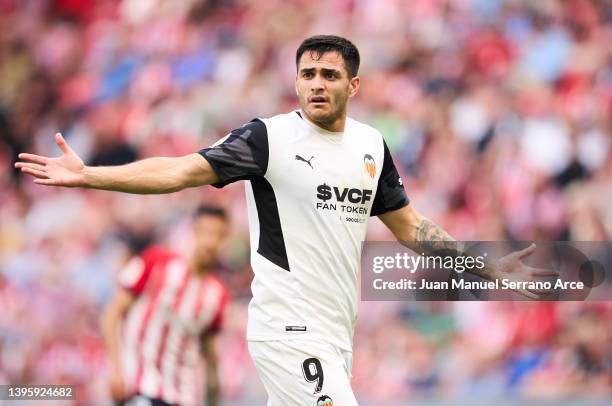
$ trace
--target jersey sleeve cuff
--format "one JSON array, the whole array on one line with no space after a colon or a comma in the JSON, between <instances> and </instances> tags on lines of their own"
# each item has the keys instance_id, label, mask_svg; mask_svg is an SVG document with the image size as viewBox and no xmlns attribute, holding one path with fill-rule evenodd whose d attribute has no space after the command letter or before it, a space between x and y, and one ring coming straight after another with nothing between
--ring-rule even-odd
<instances>
[{"instance_id":1,"label":"jersey sleeve cuff","mask_svg":"<svg viewBox=\"0 0 612 406\"><path fill-rule=\"evenodd\" d=\"M375 211L374 208L372 211L370 215L372 217L377 216L393 211L398 210L409 205L410 201L407 197L405 198L399 202L393 205L385 207L384 209Z\"/></svg>"},{"instance_id":2,"label":"jersey sleeve cuff","mask_svg":"<svg viewBox=\"0 0 612 406\"><path fill-rule=\"evenodd\" d=\"M216 188L220 189L231 183L231 182L226 179L223 179L222 173L221 169L215 160L207 156L207 152L212 148L206 148L199 151L198 152L203 158L207 160L210 165L217 176L219 177L220 181L210 185Z\"/></svg>"}]
</instances>

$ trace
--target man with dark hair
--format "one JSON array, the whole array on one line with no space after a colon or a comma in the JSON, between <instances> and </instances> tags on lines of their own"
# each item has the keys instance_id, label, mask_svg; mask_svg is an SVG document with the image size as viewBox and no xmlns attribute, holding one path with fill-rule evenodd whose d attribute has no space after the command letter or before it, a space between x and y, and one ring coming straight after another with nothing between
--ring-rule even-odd
<instances>
[{"instance_id":1,"label":"man with dark hair","mask_svg":"<svg viewBox=\"0 0 612 406\"><path fill-rule=\"evenodd\" d=\"M200 405L203 397L199 392L199 353L204 362L206 378L206 406L218 406L220 393L217 366L216 336L220 329L224 309L228 300L228 291L213 271L218 251L227 233L228 219L222 208L201 205L195 213L193 223L193 245L190 257L186 259L160 246L153 246L131 259L118 275L119 289L107 305L101 319L101 327L112 367L111 392L113 399L120 404L157 406L174 405Z\"/></svg>"},{"instance_id":2,"label":"man with dark hair","mask_svg":"<svg viewBox=\"0 0 612 406\"><path fill-rule=\"evenodd\" d=\"M326 53L333 52L337 53L342 57L350 79L357 76L360 64L360 56L358 50L353 43L346 39L341 37L326 35L318 35L305 39L296 51L296 66L299 66L302 55L307 51L314 54L317 58Z\"/></svg>"},{"instance_id":3,"label":"man with dark hair","mask_svg":"<svg viewBox=\"0 0 612 406\"><path fill-rule=\"evenodd\" d=\"M438 226L417 212L409 201L382 135L376 129L347 117L349 99L357 94L360 86L358 50L349 40L335 36L318 36L305 39L296 52L297 73L295 83L301 109L264 119L256 119L233 131L213 146L183 157L171 158L151 158L118 167L87 167L58 133L55 140L64 154L57 159L22 153L17 167L35 177L35 182L44 185L93 188L134 193L168 193L191 187L210 184L220 188L238 180L245 180L251 235L251 262L254 273L247 336L252 357L269 396L269 405L357 405L350 384L352 343L357 307L357 274L368 218L377 215L399 240L420 253L453 246L453 239ZM486 278L495 278L511 270L515 276L526 280L533 278L533 270L520 262L520 258L533 250L534 246L506 257L501 266L487 268Z\"/></svg>"}]
</instances>

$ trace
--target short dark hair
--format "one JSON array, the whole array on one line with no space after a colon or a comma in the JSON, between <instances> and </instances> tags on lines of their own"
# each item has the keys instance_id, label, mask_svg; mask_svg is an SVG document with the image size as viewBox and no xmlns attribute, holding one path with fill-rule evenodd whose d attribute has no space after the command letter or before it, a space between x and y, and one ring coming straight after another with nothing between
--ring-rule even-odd
<instances>
[{"instance_id":1,"label":"short dark hair","mask_svg":"<svg viewBox=\"0 0 612 406\"><path fill-rule=\"evenodd\" d=\"M325 52L336 52L341 55L345 63L350 78L357 75L360 63L360 57L359 52L355 45L348 40L339 36L329 35L317 35L305 39L298 48L296 52L296 66L298 66L301 58L305 51L313 52L319 59Z\"/></svg>"},{"instance_id":2,"label":"short dark hair","mask_svg":"<svg viewBox=\"0 0 612 406\"><path fill-rule=\"evenodd\" d=\"M215 216L227 221L228 217L224 209L218 206L214 206L210 205L202 204L196 210L194 214L194 218L198 218L204 215Z\"/></svg>"}]
</instances>

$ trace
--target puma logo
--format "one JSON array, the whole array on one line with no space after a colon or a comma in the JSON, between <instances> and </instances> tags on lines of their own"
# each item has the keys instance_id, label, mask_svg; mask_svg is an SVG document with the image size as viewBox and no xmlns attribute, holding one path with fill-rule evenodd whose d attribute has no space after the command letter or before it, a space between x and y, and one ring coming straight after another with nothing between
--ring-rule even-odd
<instances>
[{"instance_id":1,"label":"puma logo","mask_svg":"<svg viewBox=\"0 0 612 406\"><path fill-rule=\"evenodd\" d=\"M300 161L302 161L308 164L311 168L312 169L314 169L310 162L314 157L315 156L310 156L312 157L308 160L305 159L299 155L296 155L295 158L295 160Z\"/></svg>"}]
</instances>

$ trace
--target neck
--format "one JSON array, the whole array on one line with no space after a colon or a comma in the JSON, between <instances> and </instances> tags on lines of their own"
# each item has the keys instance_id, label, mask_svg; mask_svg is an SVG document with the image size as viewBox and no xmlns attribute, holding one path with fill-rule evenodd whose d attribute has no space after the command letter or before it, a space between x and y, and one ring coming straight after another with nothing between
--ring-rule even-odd
<instances>
[{"instance_id":1,"label":"neck","mask_svg":"<svg viewBox=\"0 0 612 406\"><path fill-rule=\"evenodd\" d=\"M198 265L196 261L192 259L190 262L190 265L191 271L194 275L199 276L205 275L208 272L209 268L207 267L203 267Z\"/></svg>"},{"instance_id":2,"label":"neck","mask_svg":"<svg viewBox=\"0 0 612 406\"><path fill-rule=\"evenodd\" d=\"M346 121L346 112L342 113L339 117L336 118L331 121L327 122L316 121L313 119L302 109L302 113L305 119L306 119L315 125L327 131L332 132L344 132L345 125Z\"/></svg>"}]
</instances>

